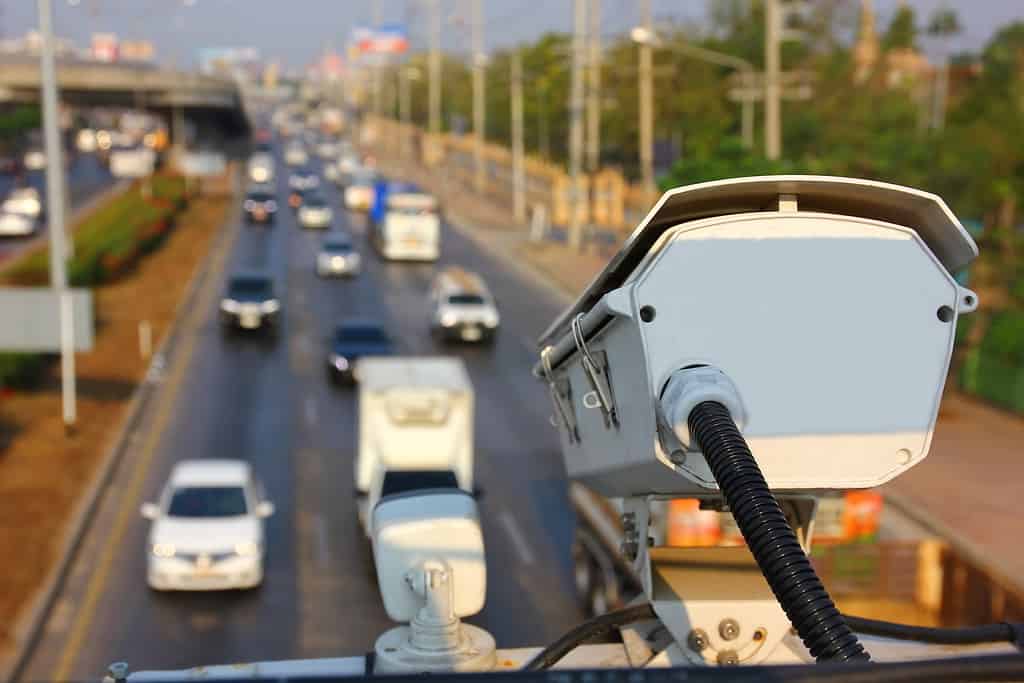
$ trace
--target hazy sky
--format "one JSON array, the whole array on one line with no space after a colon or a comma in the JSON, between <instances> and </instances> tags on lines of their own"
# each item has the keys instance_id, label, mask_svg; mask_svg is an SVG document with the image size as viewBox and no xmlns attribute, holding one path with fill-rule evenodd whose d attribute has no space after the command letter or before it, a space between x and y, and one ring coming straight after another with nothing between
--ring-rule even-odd
<instances>
[{"instance_id":1,"label":"hazy sky","mask_svg":"<svg viewBox=\"0 0 1024 683\"><path fill-rule=\"evenodd\" d=\"M113 32L125 38L146 38L155 42L160 60L174 58L180 63L193 63L199 47L256 46L266 56L280 57L291 68L305 64L326 47L341 48L352 26L371 21L373 0L70 0L52 0L57 10L57 32L85 46L93 32ZM570 30L572 0L482 0L487 49L531 39L546 30ZM924 18L934 7L946 4L956 8L965 27L957 48L975 48L985 43L995 28L1012 20L1024 20L1024 0L910 0ZM424 44L424 0L378 0L383 21L408 22L414 47ZM20 35L37 25L34 0L0 0L0 33L5 37ZM468 0L440 0L445 14L444 39L447 49L465 49L468 44L467 20L469 4ZM636 0L603 0L603 34L624 32L637 21ZM655 16L701 21L711 0L652 0ZM874 0L883 23L890 16L899 0ZM844 0L852 7L859 6L859 0Z\"/></svg>"}]
</instances>

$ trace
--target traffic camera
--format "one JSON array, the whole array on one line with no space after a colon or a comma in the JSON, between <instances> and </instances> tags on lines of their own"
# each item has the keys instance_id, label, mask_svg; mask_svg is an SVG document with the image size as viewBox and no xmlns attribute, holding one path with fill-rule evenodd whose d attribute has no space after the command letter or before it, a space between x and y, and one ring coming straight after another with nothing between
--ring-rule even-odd
<instances>
[{"instance_id":1,"label":"traffic camera","mask_svg":"<svg viewBox=\"0 0 1024 683\"><path fill-rule=\"evenodd\" d=\"M806 557L817 490L877 487L918 463L927 456L951 356L958 316L977 307L977 297L954 277L977 255L976 245L942 200L933 194L885 183L820 176L767 176L710 182L671 190L660 199L618 253L577 300L541 337L541 357L533 371L548 384L568 476L603 495L622 499L625 556L633 562L657 614L694 662L763 662L784 641L792 624L812 657L850 661L868 656L839 614ZM695 497L733 514L749 548L713 550L647 548L650 498ZM741 617L720 589L725 575L731 577L729 595L747 595Z\"/></svg>"}]
</instances>

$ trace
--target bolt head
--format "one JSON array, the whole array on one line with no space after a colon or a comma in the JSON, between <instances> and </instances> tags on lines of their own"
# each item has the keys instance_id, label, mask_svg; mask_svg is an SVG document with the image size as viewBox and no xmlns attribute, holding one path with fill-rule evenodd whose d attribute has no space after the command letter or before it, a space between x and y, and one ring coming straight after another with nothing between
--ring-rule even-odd
<instances>
[{"instance_id":1,"label":"bolt head","mask_svg":"<svg viewBox=\"0 0 1024 683\"><path fill-rule=\"evenodd\" d=\"M707 634L701 629L695 629L689 633L688 642L690 649L696 652L700 652L707 648L709 644L709 640Z\"/></svg>"},{"instance_id":2,"label":"bolt head","mask_svg":"<svg viewBox=\"0 0 1024 683\"><path fill-rule=\"evenodd\" d=\"M740 627L736 620L730 618L726 618L721 621L719 625L719 633L723 640L731 641L737 638L740 632Z\"/></svg>"}]
</instances>

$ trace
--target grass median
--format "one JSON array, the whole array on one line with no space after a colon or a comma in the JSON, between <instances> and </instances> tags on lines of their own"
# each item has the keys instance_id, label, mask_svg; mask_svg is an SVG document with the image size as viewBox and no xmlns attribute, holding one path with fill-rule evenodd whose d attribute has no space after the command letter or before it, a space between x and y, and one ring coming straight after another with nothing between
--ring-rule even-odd
<instances>
[{"instance_id":1,"label":"grass median","mask_svg":"<svg viewBox=\"0 0 1024 683\"><path fill-rule=\"evenodd\" d=\"M96 311L96 341L93 351L76 355L78 391L78 428L75 436L66 438L61 416L59 369L47 362L39 376L24 389L7 389L0 398L0 554L7 561L0 578L0 659L11 650L18 614L29 605L57 560L64 532L78 501L100 466L122 421L136 387L143 378L148 365L139 348L139 323L146 322L151 327L154 349L170 327L189 282L226 218L231 195L226 192L185 199L184 184L172 177L154 179L152 200L144 198L138 185L105 204L83 221L75 233L75 260L80 264L77 277L88 277L93 286ZM47 255L42 252L28 255L0 276L5 283L33 284L48 271Z\"/></svg>"}]
</instances>

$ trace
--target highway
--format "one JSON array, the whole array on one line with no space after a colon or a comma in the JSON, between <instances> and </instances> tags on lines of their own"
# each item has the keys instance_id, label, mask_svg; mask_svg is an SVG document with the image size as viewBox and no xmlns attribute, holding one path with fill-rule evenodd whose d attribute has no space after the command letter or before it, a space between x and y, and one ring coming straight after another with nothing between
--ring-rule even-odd
<instances>
[{"instance_id":1,"label":"highway","mask_svg":"<svg viewBox=\"0 0 1024 683\"><path fill-rule=\"evenodd\" d=\"M277 658L363 654L391 624L384 613L373 575L370 548L357 523L352 478L356 436L354 391L329 385L325 375L327 337L340 319L351 315L384 320L404 354L459 354L467 364L476 392L476 467L488 562L487 606L470 621L491 631L501 648L546 643L583 619L573 595L570 556L573 520L545 388L528 373L535 358L533 340L560 309L551 295L450 228L445 229L441 264L459 264L479 271L492 288L501 310L503 326L494 348L439 346L427 333L427 286L437 265L384 264L367 248L364 216L345 214L336 188L327 187L337 228L350 229L364 255L364 270L355 280L323 280L314 273L314 257L323 234L300 229L285 203L287 170L278 156L279 213L274 227L241 225L236 212L181 323L154 401L148 407L86 538L22 676L22 680L96 679L112 661L123 660L136 670ZM140 503L155 499L173 463L182 458L242 457L254 465L278 511L268 522L266 581L259 590L244 593L158 594L147 589L144 578L148 524L138 513ZM277 340L224 335L217 318L219 296L228 272L256 267L273 273L283 305L284 326Z\"/></svg>"},{"instance_id":2,"label":"highway","mask_svg":"<svg viewBox=\"0 0 1024 683\"><path fill-rule=\"evenodd\" d=\"M81 207L115 181L105 164L94 154L81 154L71 151L66 151L71 157L66 177L68 194L73 217L74 209ZM43 238L47 231L47 223L44 219L34 235L25 237L0 237L0 262L21 250L29 243ZM25 175L25 184L34 187L39 191L44 207L46 207L45 170L27 171ZM7 174L0 174L0 202L16 185L15 178Z\"/></svg>"}]
</instances>

